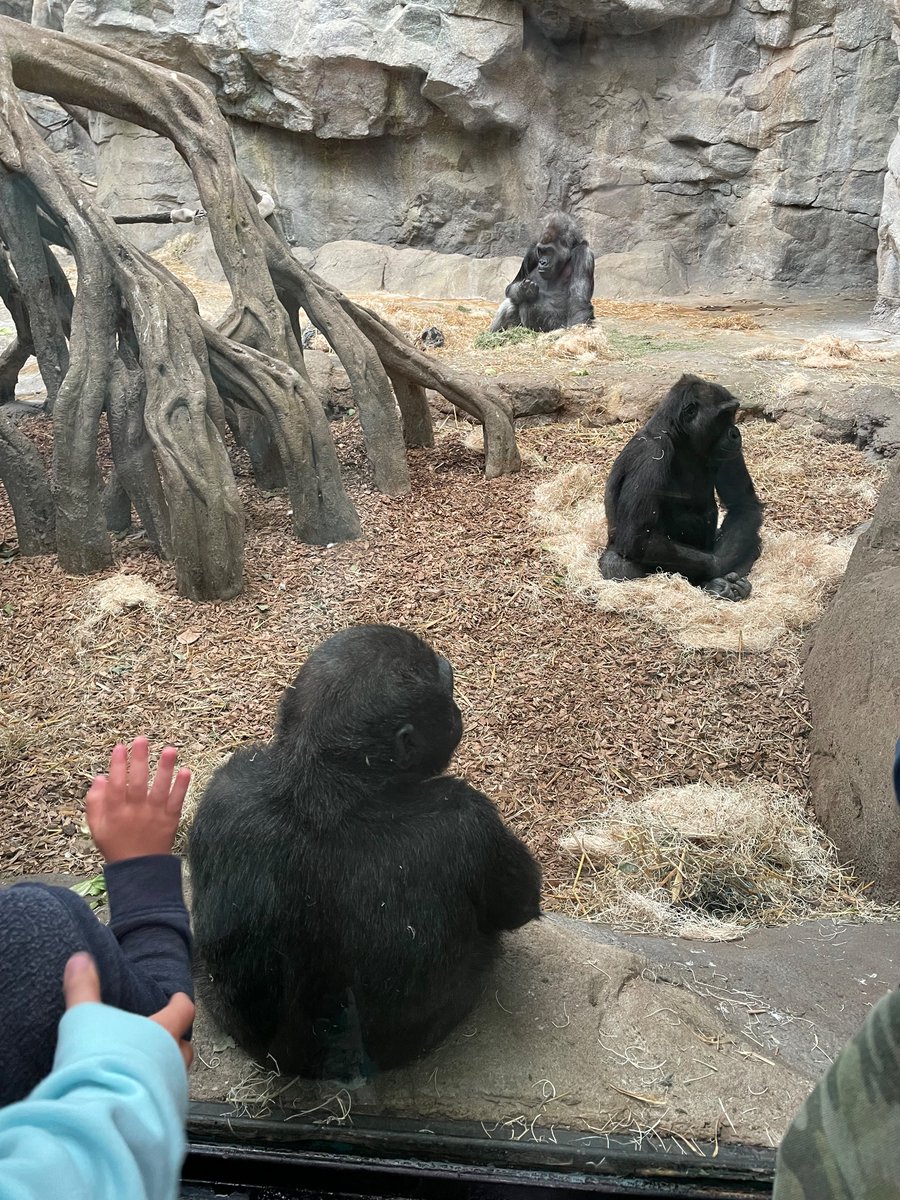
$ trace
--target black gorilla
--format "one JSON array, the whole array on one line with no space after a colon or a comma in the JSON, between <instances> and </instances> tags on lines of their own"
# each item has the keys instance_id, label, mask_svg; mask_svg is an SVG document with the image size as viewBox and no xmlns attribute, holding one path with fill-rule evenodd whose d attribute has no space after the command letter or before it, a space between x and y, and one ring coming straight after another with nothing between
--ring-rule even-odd
<instances>
[{"instance_id":1,"label":"black gorilla","mask_svg":"<svg viewBox=\"0 0 900 1200\"><path fill-rule=\"evenodd\" d=\"M615 461L606 487L605 502L609 543L599 562L605 579L637 579L655 571L675 572L723 599L740 600L750 595L748 572L761 553L760 532L763 511L743 456L741 435L734 421L740 402L724 387L684 374L670 390L646 425L632 437ZM719 529L716 493L727 513Z\"/></svg>"},{"instance_id":2,"label":"black gorilla","mask_svg":"<svg viewBox=\"0 0 900 1200\"><path fill-rule=\"evenodd\" d=\"M199 805L189 844L198 986L215 1020L257 1059L271 1056L281 1070L315 1077L346 1078L404 1064L436 1046L471 1009L499 948L501 931L515 929L540 916L540 870L523 843L507 829L491 802L460 779L442 774L463 734L450 665L416 636L389 625L348 628L317 647L281 698L273 740L239 750L214 774Z\"/></svg>"},{"instance_id":3,"label":"black gorilla","mask_svg":"<svg viewBox=\"0 0 900 1200\"><path fill-rule=\"evenodd\" d=\"M540 332L593 322L593 311L591 303L594 287L594 257L580 230L569 216L563 213L556 213L550 218L538 242L529 247L515 278L506 288L505 297L490 327L491 333L520 325Z\"/></svg>"}]
</instances>

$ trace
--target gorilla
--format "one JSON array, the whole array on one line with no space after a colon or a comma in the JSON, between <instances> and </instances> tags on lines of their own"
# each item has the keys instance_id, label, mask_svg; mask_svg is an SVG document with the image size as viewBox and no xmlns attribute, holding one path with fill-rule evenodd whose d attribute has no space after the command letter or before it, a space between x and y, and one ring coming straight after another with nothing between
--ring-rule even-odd
<instances>
[{"instance_id":1,"label":"gorilla","mask_svg":"<svg viewBox=\"0 0 900 1200\"><path fill-rule=\"evenodd\" d=\"M281 699L272 741L239 749L212 777L201 800L189 838L198 987L215 1021L257 1060L273 1059L281 1071L328 1079L353 1079L403 1065L438 1045L477 1002L503 933L540 917L540 869L522 842L505 826L492 802L461 779L443 774L463 734L450 663L413 634L389 625L346 628L315 649Z\"/></svg>"},{"instance_id":2,"label":"gorilla","mask_svg":"<svg viewBox=\"0 0 900 1200\"><path fill-rule=\"evenodd\" d=\"M655 571L675 572L719 598L736 601L748 597L752 589L747 575L761 552L760 532L763 511L743 456L741 435L734 418L740 403L726 388L691 375L683 375L672 387L646 425L631 438L614 462L604 495L609 543L599 562L602 576L611 580L639 579ZM726 512L720 528L716 496Z\"/></svg>"},{"instance_id":3,"label":"gorilla","mask_svg":"<svg viewBox=\"0 0 900 1200\"><path fill-rule=\"evenodd\" d=\"M568 215L558 212L550 218L538 242L529 247L515 278L505 289L506 298L501 305L490 327L491 333L519 326L538 331L546 331L593 322L594 257L580 230Z\"/></svg>"}]
</instances>

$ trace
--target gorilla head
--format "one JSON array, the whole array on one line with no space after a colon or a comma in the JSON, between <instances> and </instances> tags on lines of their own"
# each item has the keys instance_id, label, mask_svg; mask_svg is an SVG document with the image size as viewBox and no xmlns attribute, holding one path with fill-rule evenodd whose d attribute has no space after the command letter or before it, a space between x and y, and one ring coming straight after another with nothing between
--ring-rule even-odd
<instances>
[{"instance_id":1,"label":"gorilla head","mask_svg":"<svg viewBox=\"0 0 900 1200\"><path fill-rule=\"evenodd\" d=\"M310 761L339 763L343 771L361 775L369 782L382 773L411 782L431 778L446 769L462 735L462 718L453 697L453 672L450 663L411 633L390 625L355 626L336 634L314 650L281 699L274 738L283 753Z\"/></svg>"},{"instance_id":2,"label":"gorilla head","mask_svg":"<svg viewBox=\"0 0 900 1200\"><path fill-rule=\"evenodd\" d=\"M549 219L536 247L537 259L537 272L545 279L552 280L559 276L570 259L573 248L583 241L583 236L573 220L565 213L557 212Z\"/></svg>"},{"instance_id":3,"label":"gorilla head","mask_svg":"<svg viewBox=\"0 0 900 1200\"><path fill-rule=\"evenodd\" d=\"M720 462L740 454L742 446L741 434L735 423L735 417L740 405L735 396L724 387L693 375L684 374L672 387L652 419L654 426L667 431L676 443L688 447L700 457L707 459L711 456Z\"/></svg>"}]
</instances>

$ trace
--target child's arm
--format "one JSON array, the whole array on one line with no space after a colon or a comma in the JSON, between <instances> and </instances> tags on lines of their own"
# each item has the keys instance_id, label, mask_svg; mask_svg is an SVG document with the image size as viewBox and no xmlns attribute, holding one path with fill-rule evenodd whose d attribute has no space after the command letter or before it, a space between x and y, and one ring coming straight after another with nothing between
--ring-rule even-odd
<instances>
[{"instance_id":1,"label":"child's arm","mask_svg":"<svg viewBox=\"0 0 900 1200\"><path fill-rule=\"evenodd\" d=\"M159 984L167 996L179 990L192 995L190 924L182 893L180 861L171 852L191 773L184 768L175 774L176 749L167 746L162 752L156 776L149 786L148 739L139 737L132 743L130 761L126 747L120 744L112 752L108 776L96 776L86 798L87 821L94 840L106 860L105 874L108 888L110 912L109 926L130 963Z\"/></svg>"},{"instance_id":2,"label":"child's arm","mask_svg":"<svg viewBox=\"0 0 900 1200\"><path fill-rule=\"evenodd\" d=\"M27 1098L0 1111L0 1196L5 1200L33 1200L63 1195L72 1200L169 1200L174 1196L185 1146L184 1121L187 1099L185 1068L191 1053L182 1040L193 1016L193 1006L185 996L177 996L150 1021L98 1005L100 990L96 969L85 954L70 958L65 970L64 987L67 1011L61 1023L53 1071Z\"/></svg>"}]
</instances>

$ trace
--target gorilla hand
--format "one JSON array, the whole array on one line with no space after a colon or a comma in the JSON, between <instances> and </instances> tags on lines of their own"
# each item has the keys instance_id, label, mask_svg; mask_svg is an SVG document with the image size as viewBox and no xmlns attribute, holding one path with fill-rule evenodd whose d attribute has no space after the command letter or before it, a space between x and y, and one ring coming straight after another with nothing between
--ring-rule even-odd
<instances>
[{"instance_id":1,"label":"gorilla hand","mask_svg":"<svg viewBox=\"0 0 900 1200\"><path fill-rule=\"evenodd\" d=\"M540 291L538 283L530 278L526 278L509 286L507 293L509 298L515 305L531 304L537 301Z\"/></svg>"},{"instance_id":2,"label":"gorilla hand","mask_svg":"<svg viewBox=\"0 0 900 1200\"><path fill-rule=\"evenodd\" d=\"M716 598L735 602L748 598L752 590L752 586L748 577L739 577L735 571L724 576L713 579L701 585L702 589Z\"/></svg>"}]
</instances>

